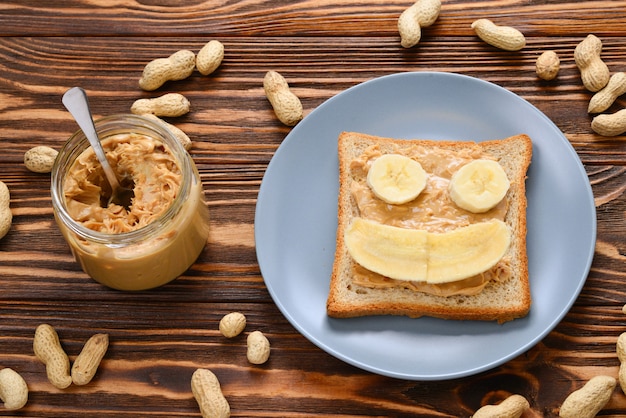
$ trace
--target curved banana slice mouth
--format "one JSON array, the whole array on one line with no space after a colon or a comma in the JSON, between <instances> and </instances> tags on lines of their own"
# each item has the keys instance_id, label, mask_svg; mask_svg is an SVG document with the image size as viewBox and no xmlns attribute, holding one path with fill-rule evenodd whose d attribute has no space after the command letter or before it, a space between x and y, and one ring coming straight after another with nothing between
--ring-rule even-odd
<instances>
[{"instance_id":1,"label":"curved banana slice mouth","mask_svg":"<svg viewBox=\"0 0 626 418\"><path fill-rule=\"evenodd\" d=\"M405 156L398 154L386 154L376 158L368 170L367 179L367 183L376 197L390 204L402 204L413 200L422 192L426 185L427 175L419 162Z\"/></svg>"},{"instance_id":2,"label":"curved banana slice mouth","mask_svg":"<svg viewBox=\"0 0 626 418\"><path fill-rule=\"evenodd\" d=\"M509 180L502 166L496 161L483 159L479 159L466 164L453 174L449 186L449 190L450 196L454 203L461 208L474 213L483 213L495 207L505 196L510 186Z\"/></svg>"},{"instance_id":3,"label":"curved banana slice mouth","mask_svg":"<svg viewBox=\"0 0 626 418\"><path fill-rule=\"evenodd\" d=\"M366 269L393 279L425 282L434 284L451 282L464 279L484 272L496 265L506 252L510 244L511 236L510 228L503 222L496 219L467 226L443 233L436 233L420 230L401 228L382 224L362 218L356 217L346 229L344 237L347 249L354 260Z\"/></svg>"}]
</instances>

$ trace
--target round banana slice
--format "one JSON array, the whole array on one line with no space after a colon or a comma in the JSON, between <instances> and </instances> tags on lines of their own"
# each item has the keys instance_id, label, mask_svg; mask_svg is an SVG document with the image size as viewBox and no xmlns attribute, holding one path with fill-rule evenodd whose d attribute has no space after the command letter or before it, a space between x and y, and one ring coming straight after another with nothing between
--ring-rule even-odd
<instances>
[{"instance_id":1,"label":"round banana slice","mask_svg":"<svg viewBox=\"0 0 626 418\"><path fill-rule=\"evenodd\" d=\"M367 183L376 197L390 204L401 204L406 203L416 198L426 186L427 174L424 170L419 162L405 156L398 154L386 154L377 158L372 164L369 169L367 177Z\"/></svg>"},{"instance_id":2,"label":"round banana slice","mask_svg":"<svg viewBox=\"0 0 626 418\"><path fill-rule=\"evenodd\" d=\"M461 208L474 213L483 213L495 207L505 196L510 186L509 180L502 166L496 161L484 159L479 159L466 164L453 174L449 186L449 190L450 196L454 203Z\"/></svg>"}]
</instances>

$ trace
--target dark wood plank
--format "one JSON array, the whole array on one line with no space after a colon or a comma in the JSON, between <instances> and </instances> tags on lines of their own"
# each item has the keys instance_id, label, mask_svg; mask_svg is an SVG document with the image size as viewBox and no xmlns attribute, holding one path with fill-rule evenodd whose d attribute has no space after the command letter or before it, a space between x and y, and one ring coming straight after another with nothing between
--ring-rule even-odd
<instances>
[{"instance_id":1,"label":"dark wood plank","mask_svg":"<svg viewBox=\"0 0 626 418\"><path fill-rule=\"evenodd\" d=\"M84 0L66 1L61 3L13 0L0 5L0 36L38 35L53 36L99 35L108 36L133 35L176 36L295 36L369 36L373 33L386 37L397 37L397 18L412 2L399 1L351 0L339 3L308 1L272 1L202 2L152 1L136 2L128 0L104 4ZM473 20L484 17L496 19L501 24L516 26L529 36L580 36L589 33L606 36L622 33L626 30L626 3L622 1L539 1L527 2L518 0L509 2L465 1L444 1L440 18L428 31L437 35L454 36L468 36L473 34L470 25Z\"/></svg>"}]
</instances>

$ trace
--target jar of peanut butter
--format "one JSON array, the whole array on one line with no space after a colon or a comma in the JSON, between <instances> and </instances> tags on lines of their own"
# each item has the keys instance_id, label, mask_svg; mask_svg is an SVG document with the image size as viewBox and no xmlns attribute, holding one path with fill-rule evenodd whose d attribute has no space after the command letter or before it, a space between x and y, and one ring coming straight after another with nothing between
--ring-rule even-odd
<instances>
[{"instance_id":1,"label":"jar of peanut butter","mask_svg":"<svg viewBox=\"0 0 626 418\"><path fill-rule=\"evenodd\" d=\"M118 290L143 290L157 287L169 282L184 273L195 261L204 248L208 238L209 220L202 184L196 167L191 157L170 131L158 122L135 115L117 115L96 120L95 125L109 162L122 183L132 184L134 196L128 207L109 202L111 190L102 168L82 131L78 131L65 143L56 160L51 175L51 193L55 219L74 256L86 273L99 283Z\"/></svg>"}]
</instances>

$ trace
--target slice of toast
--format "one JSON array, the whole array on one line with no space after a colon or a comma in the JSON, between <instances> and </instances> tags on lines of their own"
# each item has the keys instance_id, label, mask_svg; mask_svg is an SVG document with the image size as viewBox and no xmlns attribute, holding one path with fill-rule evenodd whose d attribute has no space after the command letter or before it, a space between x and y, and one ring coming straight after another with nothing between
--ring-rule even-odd
<instances>
[{"instance_id":1,"label":"slice of toast","mask_svg":"<svg viewBox=\"0 0 626 418\"><path fill-rule=\"evenodd\" d=\"M479 320L505 322L528 315L531 303L526 246L526 205L525 181L532 154L532 143L528 136L521 134L504 139L480 142L391 139L352 132L342 132L338 140L339 171L338 222L336 244L336 250L327 303L327 314L332 317L341 318L375 315L403 315L411 317L429 316L457 320ZM503 221L511 228L511 243L505 255L510 268L508 276L503 280L490 280L479 293L472 295L457 294L448 296L442 296L401 286L384 287L380 288L358 284L353 280L355 269L360 268L349 254L344 241L344 231L354 217L362 216L351 190L355 184L366 185L366 170L354 168L353 162L373 147L380 153L409 153L412 147L427 147L438 152L480 155L497 160L505 170L511 184L506 196L506 210ZM421 163L427 171L428 164Z\"/></svg>"}]
</instances>

